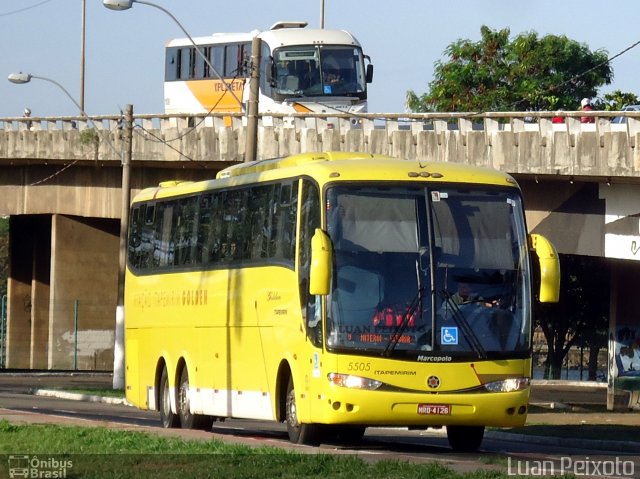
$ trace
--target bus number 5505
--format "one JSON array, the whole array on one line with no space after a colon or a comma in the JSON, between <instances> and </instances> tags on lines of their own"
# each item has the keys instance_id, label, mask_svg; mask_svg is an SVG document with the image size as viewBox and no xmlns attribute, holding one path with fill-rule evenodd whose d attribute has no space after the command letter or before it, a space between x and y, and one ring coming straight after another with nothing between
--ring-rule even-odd
<instances>
[{"instance_id":1,"label":"bus number 5505","mask_svg":"<svg viewBox=\"0 0 640 479\"><path fill-rule=\"evenodd\" d=\"M351 371L370 371L371 365L370 363L366 362L349 362L348 366L348 370Z\"/></svg>"}]
</instances>

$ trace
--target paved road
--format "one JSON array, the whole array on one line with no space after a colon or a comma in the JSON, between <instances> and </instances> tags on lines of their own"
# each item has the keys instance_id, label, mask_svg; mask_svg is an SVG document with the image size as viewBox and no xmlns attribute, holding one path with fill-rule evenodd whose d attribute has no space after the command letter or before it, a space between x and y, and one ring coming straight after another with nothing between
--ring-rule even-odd
<instances>
[{"instance_id":1,"label":"paved road","mask_svg":"<svg viewBox=\"0 0 640 479\"><path fill-rule=\"evenodd\" d=\"M0 370L0 391L28 392L35 389L45 388L96 389L108 389L112 387L113 382L111 373L103 372L93 373L77 372L79 373L67 372L41 372L6 370Z\"/></svg>"},{"instance_id":2,"label":"paved road","mask_svg":"<svg viewBox=\"0 0 640 479\"><path fill-rule=\"evenodd\" d=\"M640 443L623 443L604 434L599 442L583 441L579 438L535 437L489 431L479 454L461 454L450 451L444 433L430 430L425 432L392 429L370 428L361 444L355 447L339 447L328 445L318 448L290 445L283 425L263 422L231 420L215 424L211 432L175 430L164 430L159 427L158 414L121 405L99 404L30 395L34 389L67 388L111 388L111 374L33 374L0 372L0 417L19 423L49 423L98 425L147 431L156 434L204 439L216 438L253 445L268 445L301 450L305 452L332 451L342 454L363 454L368 457L402 459L417 462L441 461L461 472L497 463L503 464L510 459L515 464L527 463L522 461L548 460L559 461L561 457L583 458L587 456L594 460L616 457L634 461L636 476L640 478ZM605 411L606 389L600 386L579 386L564 384L549 383L533 385L532 402L541 405L533 408L528 420L529 425L557 425L558 429L579 425L597 425L608 426L602 431L609 431L611 425L620 424L640 426L640 413L630 413L623 410L613 413ZM548 409L551 404L568 406L560 412ZM625 396L620 394L619 403L624 404ZM585 414L584 407L590 408L589 414Z\"/></svg>"},{"instance_id":3,"label":"paved road","mask_svg":"<svg viewBox=\"0 0 640 479\"><path fill-rule=\"evenodd\" d=\"M409 431L405 429L370 428L361 443L351 446L323 445L319 448L294 445L288 442L285 428L282 424L242 420L228 420L222 423L216 423L210 432L185 430L167 430L160 428L157 413L145 412L126 406L75 401L18 393L0 392L0 416L14 423L44 423L98 426L139 431L166 436L178 436L183 438L207 440L216 439L253 446L270 446L295 450L306 453L316 453L355 454L368 460L385 459L404 460L418 463L439 462L460 472L472 471L479 468L504 469L506 462L510 461L514 464L526 464L535 461L554 461L559 464L563 457L578 460L589 457L593 460L605 461L615 457L634 463L634 470L640 472L640 444L635 451L608 451L601 448L572 447L568 444L538 441L534 438L490 431L487 435L480 452L474 454L452 452L443 433L435 431Z\"/></svg>"}]
</instances>

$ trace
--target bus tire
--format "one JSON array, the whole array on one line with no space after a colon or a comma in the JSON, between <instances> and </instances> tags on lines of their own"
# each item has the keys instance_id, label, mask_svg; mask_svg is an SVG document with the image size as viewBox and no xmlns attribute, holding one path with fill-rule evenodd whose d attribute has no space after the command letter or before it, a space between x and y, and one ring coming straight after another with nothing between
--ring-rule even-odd
<instances>
[{"instance_id":1,"label":"bus tire","mask_svg":"<svg viewBox=\"0 0 640 479\"><path fill-rule=\"evenodd\" d=\"M178 397L177 406L180 424L183 429L195 429L208 430L212 427L213 421L213 417L211 416L191 413L190 408L190 402L188 393L189 389L189 382L188 371L186 367L184 367L181 372L180 381L178 392Z\"/></svg>"},{"instance_id":2,"label":"bus tire","mask_svg":"<svg viewBox=\"0 0 640 479\"><path fill-rule=\"evenodd\" d=\"M165 428L177 428L180 424L180 420L178 415L172 412L170 399L171 391L169 387L168 378L166 367L164 367L161 375L159 395L159 407L162 426Z\"/></svg>"},{"instance_id":3,"label":"bus tire","mask_svg":"<svg viewBox=\"0 0 640 479\"><path fill-rule=\"evenodd\" d=\"M449 443L453 450L461 452L473 452L477 451L481 444L483 439L485 427L483 426L447 426L447 436Z\"/></svg>"},{"instance_id":4,"label":"bus tire","mask_svg":"<svg viewBox=\"0 0 640 479\"><path fill-rule=\"evenodd\" d=\"M321 431L321 426L317 424L302 424L298 422L296 402L296 396L292 377L289 379L286 398L286 422L289 439L292 443L310 445L317 445L320 443Z\"/></svg>"}]
</instances>

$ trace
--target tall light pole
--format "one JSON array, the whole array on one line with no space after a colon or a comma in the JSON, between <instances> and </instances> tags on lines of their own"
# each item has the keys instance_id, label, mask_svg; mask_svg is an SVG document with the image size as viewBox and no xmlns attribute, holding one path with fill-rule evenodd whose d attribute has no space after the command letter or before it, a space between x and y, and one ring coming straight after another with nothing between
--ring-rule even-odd
<instances>
[{"instance_id":1,"label":"tall light pole","mask_svg":"<svg viewBox=\"0 0 640 479\"><path fill-rule=\"evenodd\" d=\"M79 98L80 110L84 111L85 82L85 36L86 14L86 0L81 0L81 48L80 71L80 93Z\"/></svg>"},{"instance_id":2,"label":"tall light pole","mask_svg":"<svg viewBox=\"0 0 640 479\"><path fill-rule=\"evenodd\" d=\"M222 82L226 89L233 97L239 105L242 111L244 110L244 106L241 100L237 97L232 88L224 79L214 67L210 61L185 28L171 12L159 5L149 2L141 0L103 0L103 5L107 8L113 10L127 10L133 7L133 3L148 5L160 10L170 17L179 27L187 37L194 47L199 56L203 59L205 63L216 76Z\"/></svg>"},{"instance_id":3,"label":"tall light pole","mask_svg":"<svg viewBox=\"0 0 640 479\"><path fill-rule=\"evenodd\" d=\"M118 152L107 138L106 141L110 148L117 154L121 156L122 172L121 199L121 211L118 282L118 303L116 309L113 385L113 389L123 389L125 385L124 362L124 285L126 266L127 230L128 226L130 195L130 174L132 150L133 106L127 105L125 116L126 146L124 156ZM16 84L22 84L29 83L33 78L49 82L60 88L79 110L81 114L94 129L98 131L93 122L87 115L80 103L77 102L64 86L50 78L19 72L21 73L13 73L8 76L9 81Z\"/></svg>"}]
</instances>

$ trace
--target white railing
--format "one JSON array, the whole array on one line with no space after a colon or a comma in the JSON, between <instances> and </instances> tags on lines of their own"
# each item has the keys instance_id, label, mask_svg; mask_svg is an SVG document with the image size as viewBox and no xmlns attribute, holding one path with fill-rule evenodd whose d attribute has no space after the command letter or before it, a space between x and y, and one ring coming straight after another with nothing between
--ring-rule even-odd
<instances>
[{"instance_id":1,"label":"white railing","mask_svg":"<svg viewBox=\"0 0 640 479\"><path fill-rule=\"evenodd\" d=\"M370 113L357 115L317 113L261 115L259 119L258 160L312 151L363 151L394 156L412 160L449 161L496 168L515 174L555 175L640 178L640 150L635 147L640 141L640 112L474 112L409 114ZM181 167L221 167L225 164L245 161L246 119L241 113L218 114L168 115L134 114L135 129L132 162L162 167L178 162ZM0 161L18 165L21 159L51 163L86 162L120 163L124 135L118 133L125 126L120 115L66 117L0 118ZM81 134L88 128L99 129L98 136ZM580 123L583 116L595 117L594 123ZM620 116L625 122L615 123L610 120ZM554 117L562 117L563 123L555 123Z\"/></svg>"},{"instance_id":2,"label":"white railing","mask_svg":"<svg viewBox=\"0 0 640 479\"><path fill-rule=\"evenodd\" d=\"M471 112L421 113L367 113L355 115L340 113L276 113L260 115L261 126L277 126L350 129L386 129L391 131L400 129L445 131L450 130L469 131L473 130L502 131L547 131L580 130L593 131L601 127L608 131L629 131L632 135L640 130L640 111L592 111L588 112L574 111L547 111L543 112L489 112L477 113ZM0 131L37 131L68 130L92 128L114 130L122 127L123 115L91 115L87 116L41 117L10 117L0 118ZM135 123L151 129L188 128L193 126L214 127L228 126L236 128L246 125L246 117L241 113L217 113L213 114L134 114ZM580 123L580 118L585 116L598 118L595 123ZM554 116L564 118L564 123L553 123ZM621 124L609 121L616 117L625 119Z\"/></svg>"}]
</instances>

